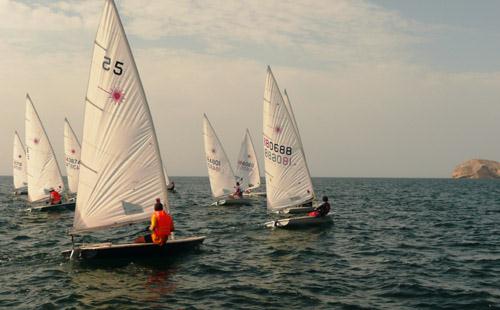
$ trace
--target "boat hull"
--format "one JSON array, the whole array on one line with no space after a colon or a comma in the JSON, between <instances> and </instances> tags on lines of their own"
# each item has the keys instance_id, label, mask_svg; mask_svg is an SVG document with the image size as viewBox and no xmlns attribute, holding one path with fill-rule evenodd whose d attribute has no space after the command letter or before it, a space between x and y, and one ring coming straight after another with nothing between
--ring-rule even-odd
<instances>
[{"instance_id":1,"label":"boat hull","mask_svg":"<svg viewBox=\"0 0 500 310\"><path fill-rule=\"evenodd\" d=\"M21 190L15 190L13 193L14 195L19 196L24 195L22 196L27 195L28 195L28 193L27 189L23 189Z\"/></svg>"},{"instance_id":2,"label":"boat hull","mask_svg":"<svg viewBox=\"0 0 500 310\"><path fill-rule=\"evenodd\" d=\"M69 210L73 211L75 210L76 202L74 201L69 201L71 202L67 202L60 204L52 205L46 204L48 205L42 205L34 206L28 209L30 211L51 212L56 212Z\"/></svg>"},{"instance_id":3,"label":"boat hull","mask_svg":"<svg viewBox=\"0 0 500 310\"><path fill-rule=\"evenodd\" d=\"M304 216L281 219L273 221L267 222L264 225L268 228L298 228L326 224L333 223L333 214L328 214L328 215L321 217Z\"/></svg>"},{"instance_id":4,"label":"boat hull","mask_svg":"<svg viewBox=\"0 0 500 310\"><path fill-rule=\"evenodd\" d=\"M193 249L199 246L204 241L205 236L193 237L178 239L168 240L166 244L162 246L151 243L135 243L119 244L105 243L84 245L76 247L72 250L63 251L62 255L67 258L83 260L104 259L136 258L145 257L162 257L169 256Z\"/></svg>"},{"instance_id":5,"label":"boat hull","mask_svg":"<svg viewBox=\"0 0 500 310\"><path fill-rule=\"evenodd\" d=\"M244 193L243 196L246 197L267 197L266 192L252 192L248 193Z\"/></svg>"},{"instance_id":6,"label":"boat hull","mask_svg":"<svg viewBox=\"0 0 500 310\"><path fill-rule=\"evenodd\" d=\"M299 207L295 207L282 210L277 213L282 214L302 214L310 212L314 210L314 207L310 206L306 207L301 206Z\"/></svg>"},{"instance_id":7,"label":"boat hull","mask_svg":"<svg viewBox=\"0 0 500 310\"><path fill-rule=\"evenodd\" d=\"M248 206L252 204L252 201L249 199L244 198L236 199L226 198L228 199L221 199L211 204L214 206L241 206L243 205Z\"/></svg>"}]
</instances>

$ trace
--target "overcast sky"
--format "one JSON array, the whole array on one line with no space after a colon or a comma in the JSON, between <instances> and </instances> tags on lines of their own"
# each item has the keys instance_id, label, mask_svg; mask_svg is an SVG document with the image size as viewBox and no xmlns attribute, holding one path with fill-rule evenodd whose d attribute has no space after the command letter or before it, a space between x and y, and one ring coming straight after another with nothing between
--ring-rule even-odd
<instances>
[{"instance_id":1,"label":"overcast sky","mask_svg":"<svg viewBox=\"0 0 500 310\"><path fill-rule=\"evenodd\" d=\"M207 175L203 151L202 114L207 113L229 156L235 161L245 129L249 127L262 163L262 102L267 64L271 66L281 89L287 89L296 115L312 176L360 177L449 177L455 165L472 158L500 160L500 17L500 1L349 1L334 0L298 1L162 1L117 0L117 4L134 54L155 122L162 153L169 175ZM103 1L22 1L0 0L0 102L2 119L0 123L0 175L11 175L12 136L16 129L24 136L25 93L29 91L54 147L60 164L63 158L63 122L66 115L81 140L84 103L93 43Z\"/></svg>"}]
</instances>

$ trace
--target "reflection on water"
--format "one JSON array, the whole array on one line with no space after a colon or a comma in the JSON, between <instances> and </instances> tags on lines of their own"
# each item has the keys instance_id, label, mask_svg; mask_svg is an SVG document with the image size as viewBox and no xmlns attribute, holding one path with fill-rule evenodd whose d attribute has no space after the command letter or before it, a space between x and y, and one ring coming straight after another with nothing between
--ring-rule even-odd
<instances>
[{"instance_id":1,"label":"reflection on water","mask_svg":"<svg viewBox=\"0 0 500 310\"><path fill-rule=\"evenodd\" d=\"M145 290L151 292L156 293L156 296L166 296L170 294L174 293L176 286L175 282L171 281L170 279L175 272L175 269L165 270L152 270L151 274L149 275L147 280L145 284Z\"/></svg>"},{"instance_id":2,"label":"reflection on water","mask_svg":"<svg viewBox=\"0 0 500 310\"><path fill-rule=\"evenodd\" d=\"M121 262L113 263L107 262L87 264L79 262L68 262L64 268L71 276L72 289L82 295L80 301L86 305L93 306L97 306L103 304L113 303L113 301L123 301L124 298L132 300L136 303L159 301L175 293L176 286L175 277L177 270L177 266L162 266L157 264L152 266L150 261L147 265L139 262L129 263Z\"/></svg>"}]
</instances>

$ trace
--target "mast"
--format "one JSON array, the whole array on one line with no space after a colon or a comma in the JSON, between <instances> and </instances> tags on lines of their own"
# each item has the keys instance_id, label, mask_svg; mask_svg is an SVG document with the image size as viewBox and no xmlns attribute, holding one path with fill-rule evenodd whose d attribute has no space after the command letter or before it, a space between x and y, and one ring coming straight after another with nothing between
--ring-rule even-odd
<instances>
[{"instance_id":1,"label":"mast","mask_svg":"<svg viewBox=\"0 0 500 310\"><path fill-rule=\"evenodd\" d=\"M312 184L312 179L309 168L307 162L306 156L304 150L304 148L299 130L290 100L286 89L284 89L284 99L285 105L289 113L293 123L300 145L300 149L304 158L305 166L307 170L307 173ZM312 188L312 192L314 199L316 196L314 190Z\"/></svg>"}]
</instances>

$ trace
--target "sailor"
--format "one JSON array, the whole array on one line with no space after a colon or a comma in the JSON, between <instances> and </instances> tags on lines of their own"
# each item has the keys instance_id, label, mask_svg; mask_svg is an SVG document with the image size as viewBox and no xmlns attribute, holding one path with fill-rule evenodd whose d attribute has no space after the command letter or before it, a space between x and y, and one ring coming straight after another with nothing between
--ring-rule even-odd
<instances>
[{"instance_id":1,"label":"sailor","mask_svg":"<svg viewBox=\"0 0 500 310\"><path fill-rule=\"evenodd\" d=\"M236 198L242 198L243 194L242 189L241 191L240 183L238 182L236 182L235 191L233 194L233 197Z\"/></svg>"},{"instance_id":2,"label":"sailor","mask_svg":"<svg viewBox=\"0 0 500 310\"><path fill-rule=\"evenodd\" d=\"M62 203L61 202L61 195L56 191L52 188L50 190L50 201L49 199L50 205L54 205Z\"/></svg>"},{"instance_id":3,"label":"sailor","mask_svg":"<svg viewBox=\"0 0 500 310\"><path fill-rule=\"evenodd\" d=\"M310 216L315 217L322 217L327 215L330 211L331 207L328 201L328 197L327 196L323 196L322 199L323 202L317 207L316 206L315 210L307 214Z\"/></svg>"},{"instance_id":4,"label":"sailor","mask_svg":"<svg viewBox=\"0 0 500 310\"><path fill-rule=\"evenodd\" d=\"M134 241L137 243L153 243L163 245L166 243L169 236L174 230L174 223L172 218L169 214L165 212L162 204L160 198L157 198L154 207L155 212L152 215L151 220L151 224L148 229L151 233L151 234L138 238Z\"/></svg>"}]
</instances>

